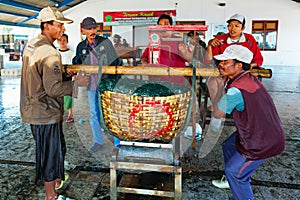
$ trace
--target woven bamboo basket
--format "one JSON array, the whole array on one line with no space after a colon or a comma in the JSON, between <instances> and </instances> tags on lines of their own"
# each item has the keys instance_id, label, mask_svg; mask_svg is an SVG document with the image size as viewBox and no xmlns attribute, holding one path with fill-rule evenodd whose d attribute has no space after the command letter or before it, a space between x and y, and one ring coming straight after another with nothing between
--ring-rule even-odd
<instances>
[{"instance_id":1,"label":"woven bamboo basket","mask_svg":"<svg viewBox=\"0 0 300 200\"><path fill-rule=\"evenodd\" d=\"M102 111L105 124L112 134L122 140L136 141L137 140L148 140L170 141L179 134L184 127L188 112L189 106L191 99L191 91L181 94L177 94L169 96L159 97L153 97L133 96L131 95L108 91L104 91L101 96Z\"/></svg>"}]
</instances>

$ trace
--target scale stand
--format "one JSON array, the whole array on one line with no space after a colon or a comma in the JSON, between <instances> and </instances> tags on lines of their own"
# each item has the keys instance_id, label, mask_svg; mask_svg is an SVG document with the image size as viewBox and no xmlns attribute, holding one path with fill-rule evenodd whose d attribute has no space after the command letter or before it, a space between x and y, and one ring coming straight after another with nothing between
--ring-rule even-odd
<instances>
[{"instance_id":1,"label":"scale stand","mask_svg":"<svg viewBox=\"0 0 300 200\"><path fill-rule=\"evenodd\" d=\"M114 149L111 160L110 165L110 196L111 200L117 200L117 193L126 193L148 195L154 196L169 197L173 198L176 200L182 200L182 169L176 155L176 139L174 139L172 143L167 144L157 143L131 142L123 141L120 142L120 147ZM126 171L131 173L152 172L166 173L174 175L174 191L168 191L149 189L143 189L127 187L119 187L117 184L117 171Z\"/></svg>"}]
</instances>

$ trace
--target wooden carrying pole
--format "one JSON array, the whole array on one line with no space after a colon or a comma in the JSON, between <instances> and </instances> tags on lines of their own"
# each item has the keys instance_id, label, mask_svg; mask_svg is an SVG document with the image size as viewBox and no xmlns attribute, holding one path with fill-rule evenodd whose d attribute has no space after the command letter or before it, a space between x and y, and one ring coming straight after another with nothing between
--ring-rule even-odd
<instances>
[{"instance_id":1,"label":"wooden carrying pole","mask_svg":"<svg viewBox=\"0 0 300 200\"><path fill-rule=\"evenodd\" d=\"M150 65L146 66L102 66L102 74L107 74L140 75L146 75L167 76L193 76L192 68L188 67L165 67L153 66ZM65 69L76 73L81 70L89 74L93 74L98 73L98 66L92 65L65 65ZM196 76L201 76L205 77L214 76L219 76L218 68L196 68ZM251 69L250 72L255 76L262 78L271 78L273 72L269 69Z\"/></svg>"}]
</instances>

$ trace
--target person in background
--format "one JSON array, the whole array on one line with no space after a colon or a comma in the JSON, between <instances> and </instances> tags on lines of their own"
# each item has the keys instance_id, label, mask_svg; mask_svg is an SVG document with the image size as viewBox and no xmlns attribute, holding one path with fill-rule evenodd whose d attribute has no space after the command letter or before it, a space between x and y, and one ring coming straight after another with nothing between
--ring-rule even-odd
<instances>
[{"instance_id":1,"label":"person in background","mask_svg":"<svg viewBox=\"0 0 300 200\"><path fill-rule=\"evenodd\" d=\"M105 65L110 65L115 66L119 65L119 60L115 50L110 40L104 37L97 35L97 29L98 25L93 17L87 17L81 22L81 27L82 33L86 35L86 39L80 42L77 46L76 50L76 54L72 61L73 64L98 65L100 64ZM90 112L90 122L93 135L93 143L89 149L91 151L95 151L100 150L103 144L103 135L100 122L100 113L98 105L98 74L90 74L90 81L88 85L88 100Z\"/></svg>"},{"instance_id":2,"label":"person in background","mask_svg":"<svg viewBox=\"0 0 300 200\"><path fill-rule=\"evenodd\" d=\"M200 39L200 33L195 31L191 31L187 33L187 44L190 50L190 52L193 52L193 54L191 54L189 60L195 59L201 61L199 62L204 63L205 59L206 49L206 43Z\"/></svg>"},{"instance_id":3,"label":"person in background","mask_svg":"<svg viewBox=\"0 0 300 200\"><path fill-rule=\"evenodd\" d=\"M123 48L124 47L122 43L121 42L121 36L117 34L114 34L113 39L115 49L116 48Z\"/></svg>"},{"instance_id":4,"label":"person in background","mask_svg":"<svg viewBox=\"0 0 300 200\"><path fill-rule=\"evenodd\" d=\"M213 180L212 182L216 187L225 188L229 184L231 192L236 200L246 199L253 200L254 198L250 183L250 177L258 167L262 164L269 158L280 154L284 151L285 143L285 135L282 124L278 115L274 102L261 82L249 72L253 58L253 53L247 48L241 45L229 45L222 54L213 57L219 61L218 68L220 75L226 77L225 84L223 78L218 78L215 85L208 85L209 91L212 89L217 91L214 99L212 99L213 107L213 116L216 118L221 118L228 114L232 113L235 124L237 130L223 142L222 146L225 166L224 169L227 180Z\"/></svg>"},{"instance_id":5,"label":"person in background","mask_svg":"<svg viewBox=\"0 0 300 200\"><path fill-rule=\"evenodd\" d=\"M41 22L40 26L41 30L41 34L37 37L28 42L24 50L21 78L20 91L20 111L23 123L30 123L32 133L36 144L36 181L43 181L45 189L45 200L53 200L59 198L54 188L62 182L60 181L65 180L64 170L64 162L66 150L66 145L63 132L62 123L64 111L63 106L63 96L69 95L77 96L78 86L84 86L88 83L89 78L79 73L75 81L63 81L63 68L60 54L55 47L53 43L55 40L60 39L65 30L64 23L72 23L73 21L64 17L62 13L55 8L45 7L39 13L38 18Z\"/></svg>"},{"instance_id":6,"label":"person in background","mask_svg":"<svg viewBox=\"0 0 300 200\"><path fill-rule=\"evenodd\" d=\"M190 39L191 37L191 42L194 43L199 43L200 46L204 49L206 49L207 45L206 44L203 40L201 40L199 36L200 36L200 33L198 32L191 31L187 33L187 35Z\"/></svg>"},{"instance_id":7,"label":"person in background","mask_svg":"<svg viewBox=\"0 0 300 200\"><path fill-rule=\"evenodd\" d=\"M255 39L251 34L244 33L246 21L244 16L239 14L234 14L234 15L230 17L227 21L227 23L228 33L226 34L217 35L216 37L208 42L207 53L207 62L210 62L213 58L213 56L218 55L224 52L225 49L229 46L234 44L238 44L247 47L253 54L253 59L251 62L251 68L257 67L261 67L263 63L263 57Z\"/></svg>"},{"instance_id":8,"label":"person in background","mask_svg":"<svg viewBox=\"0 0 300 200\"><path fill-rule=\"evenodd\" d=\"M207 47L206 52L206 64L209 64L213 60L213 56L223 53L226 48L231 45L236 44L244 46L250 50L253 54L253 58L250 64L251 68L261 67L263 61L263 57L255 39L251 34L244 33L246 21L244 16L239 14L235 14L227 20L228 26L227 24L228 32L229 33L225 34L216 35L215 38L210 40ZM218 120L213 118L212 122L221 126L222 120ZM208 80L208 84L215 84L209 82L215 82L215 77L210 77ZM215 97L212 91L210 94L210 99ZM212 106L208 106L208 110L212 111ZM214 62L211 63L214 64Z\"/></svg>"},{"instance_id":9,"label":"person in background","mask_svg":"<svg viewBox=\"0 0 300 200\"><path fill-rule=\"evenodd\" d=\"M163 14L158 18L157 25L172 25L173 23L173 22L172 18L168 15L167 14ZM151 52L149 47L147 47L143 53L141 59L142 64L145 65L149 63L150 63L150 59L149 61L150 55L149 55ZM172 32L170 31L165 31L161 33L161 37L171 38L172 36ZM167 59L165 59L161 61L160 64L164 64L169 65L169 60ZM180 64L183 65L184 65L185 60L183 59L182 59ZM167 57L168 59L168 56Z\"/></svg>"},{"instance_id":10,"label":"person in background","mask_svg":"<svg viewBox=\"0 0 300 200\"><path fill-rule=\"evenodd\" d=\"M26 41L22 40L20 42L20 53L21 59L23 56L23 54L25 46L25 42Z\"/></svg>"},{"instance_id":11,"label":"person in background","mask_svg":"<svg viewBox=\"0 0 300 200\"><path fill-rule=\"evenodd\" d=\"M57 41L59 45L59 49L58 49L62 57L62 64L65 65L72 64L72 60L74 56L74 51L68 48L68 36L67 34L63 34L60 39L57 40ZM72 110L74 103L73 98L70 96L64 96L64 109L68 111L68 116L65 122L67 123L71 123L74 122L73 113L73 108ZM71 80L72 80L72 76L68 78Z\"/></svg>"},{"instance_id":12,"label":"person in background","mask_svg":"<svg viewBox=\"0 0 300 200\"><path fill-rule=\"evenodd\" d=\"M217 37L217 36L225 34L224 32L216 32L218 33L212 36L216 37Z\"/></svg>"},{"instance_id":13,"label":"person in background","mask_svg":"<svg viewBox=\"0 0 300 200\"><path fill-rule=\"evenodd\" d=\"M130 46L126 39L124 37L122 40L122 46L125 48L131 47Z\"/></svg>"},{"instance_id":14,"label":"person in background","mask_svg":"<svg viewBox=\"0 0 300 200\"><path fill-rule=\"evenodd\" d=\"M123 48L130 48L130 46L126 39L124 37L122 40L122 44L121 42ZM127 64L130 64L131 63L130 58L127 58Z\"/></svg>"},{"instance_id":15,"label":"person in background","mask_svg":"<svg viewBox=\"0 0 300 200\"><path fill-rule=\"evenodd\" d=\"M159 50L160 54L159 56L158 63L159 64L167 66L184 67L186 66L186 62L188 62L186 54L184 51L186 51L187 45L184 45L182 41L176 47L179 51L175 53L169 51L169 49L170 48L166 48L164 44L163 46L158 48L154 48L155 51ZM172 83L182 84L186 81L184 77L176 77L172 76L168 77L167 76L165 77L153 77L154 80L158 80L169 81L174 82ZM163 14L158 18L157 25L172 25L173 23L172 17L166 14ZM151 51L149 47L147 47L143 53L141 59L142 65L146 65L149 63L153 63L149 60L151 52ZM180 38L180 37L173 35L172 31L164 31L162 32L161 33L161 38ZM171 50L173 48L171 47L170 47Z\"/></svg>"}]
</instances>

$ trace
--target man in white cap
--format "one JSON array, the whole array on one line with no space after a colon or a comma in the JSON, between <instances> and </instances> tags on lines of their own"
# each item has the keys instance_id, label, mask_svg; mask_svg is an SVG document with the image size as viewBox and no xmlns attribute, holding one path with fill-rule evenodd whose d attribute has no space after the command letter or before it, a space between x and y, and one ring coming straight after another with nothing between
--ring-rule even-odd
<instances>
[{"instance_id":1,"label":"man in white cap","mask_svg":"<svg viewBox=\"0 0 300 200\"><path fill-rule=\"evenodd\" d=\"M76 97L78 86L85 86L90 79L79 73L75 81L63 81L63 70L60 53L56 49L53 42L61 37L65 30L64 23L72 23L72 20L65 18L61 12L54 8L46 7L40 11L38 18L41 22L41 34L37 37L28 42L24 50L21 79L20 110L23 122L30 124L32 133L36 144L36 181L43 181L45 189L45 200L52 200L58 198L55 189L55 185L59 186L61 181L65 179L64 174L64 159L66 151L66 146L64 136L62 129L62 123L64 111L64 106L63 97L67 95Z\"/></svg>"},{"instance_id":2,"label":"man in white cap","mask_svg":"<svg viewBox=\"0 0 300 200\"><path fill-rule=\"evenodd\" d=\"M263 62L263 58L258 45L254 37L250 34L244 33L246 20L244 16L239 14L235 14L227 20L227 24L228 32L227 34L218 35L213 39L208 42L207 50L207 54L208 58L209 61L213 59L213 56L218 55L224 52L225 49L229 46L233 44L237 44L242 45L248 48L253 54L253 58L251 62L251 68L255 67L259 67L261 66Z\"/></svg>"},{"instance_id":3,"label":"man in white cap","mask_svg":"<svg viewBox=\"0 0 300 200\"><path fill-rule=\"evenodd\" d=\"M223 53L226 48L231 45L238 44L243 46L249 49L253 53L253 57L250 64L250 68L261 67L263 62L263 58L259 48L254 37L250 34L244 33L246 20L244 16L239 14L235 14L227 20L228 26L227 24L228 33L215 36L215 38L210 40L207 47L206 52L207 52L206 56L207 60L206 59L207 64L214 59L212 57ZM213 85L215 80L215 77L210 77L207 82L208 84ZM212 118L211 123L217 124L221 125L221 122ZM209 94L211 99L215 97L213 92ZM214 109L210 106L207 107L210 110ZM218 64L217 62L215 63L212 64Z\"/></svg>"},{"instance_id":4,"label":"man in white cap","mask_svg":"<svg viewBox=\"0 0 300 200\"><path fill-rule=\"evenodd\" d=\"M213 57L219 61L218 69L221 76L228 77L224 84L223 78L219 78L216 85L208 85L210 91L217 88L216 96L212 100L214 112L212 113L215 118L221 118L228 114L233 114L233 118L237 129L222 145L225 167L224 171L234 198L235 200L242 199L253 200L254 198L250 183L250 177L259 166L269 158L280 154L284 151L285 141L285 134L279 117L272 99L263 85L258 79L248 72L253 55L249 49L241 45L231 45L225 49L224 53ZM218 187L224 187L224 182L215 180L214 179L213 184ZM224 94L224 87L226 92Z\"/></svg>"}]
</instances>

